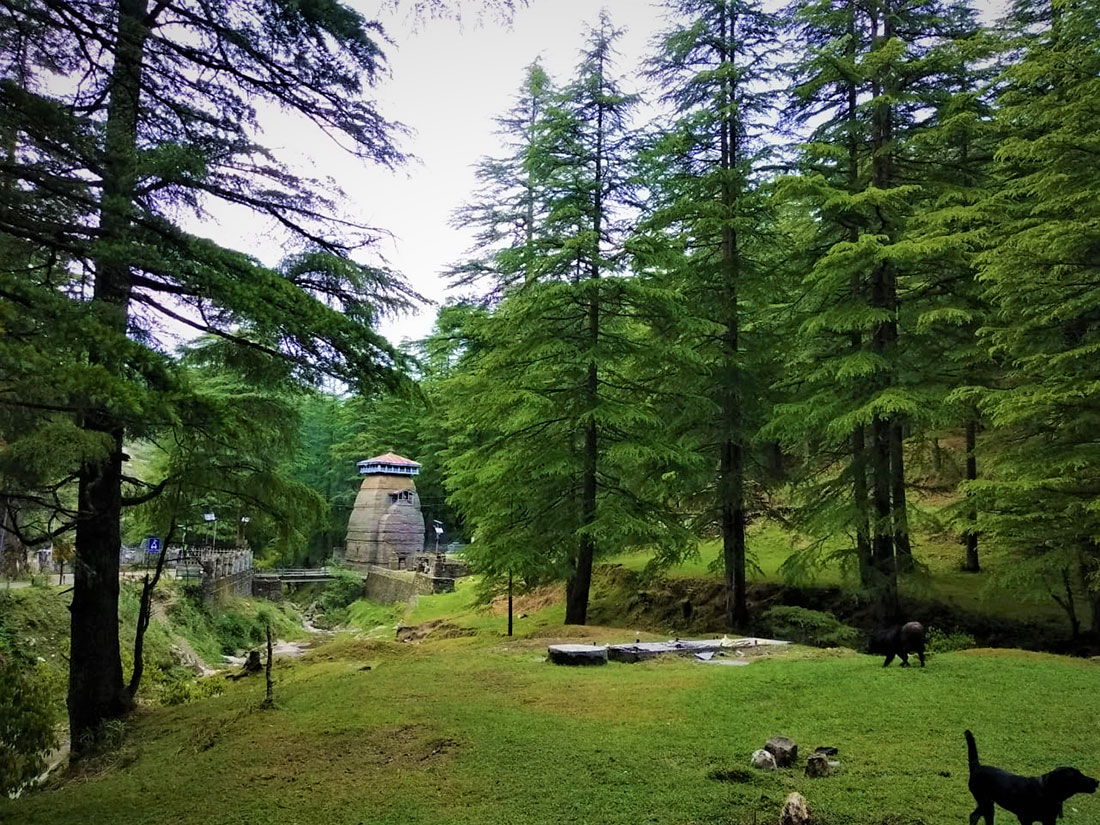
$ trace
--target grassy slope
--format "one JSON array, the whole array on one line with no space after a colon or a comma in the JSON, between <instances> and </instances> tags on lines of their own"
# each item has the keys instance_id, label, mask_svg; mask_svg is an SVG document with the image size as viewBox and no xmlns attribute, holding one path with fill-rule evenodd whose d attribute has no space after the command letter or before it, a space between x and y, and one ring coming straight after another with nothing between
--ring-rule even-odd
<instances>
[{"instance_id":1,"label":"grassy slope","mask_svg":"<svg viewBox=\"0 0 1100 825\"><path fill-rule=\"evenodd\" d=\"M263 639L263 617L270 617L277 636L283 639L298 639L306 635L294 606L251 599L236 599L214 611L207 610L181 595L179 583L169 580L159 585L154 598L158 605L145 637L145 675L139 697L152 700L158 698L162 689L182 679L189 679L193 671L178 664L175 648L182 638L211 666L220 666L223 653L247 647L258 647ZM33 658L41 657L43 669L48 675L53 703L58 720L63 720L67 677L71 588L44 586L0 591L0 651L11 648ZM133 663L132 653L140 598L140 584L125 581L120 592L120 645L124 669L127 679Z\"/></svg>"},{"instance_id":2,"label":"grassy slope","mask_svg":"<svg viewBox=\"0 0 1100 825\"><path fill-rule=\"evenodd\" d=\"M488 824L772 822L786 793L799 789L830 825L933 824L964 821L969 808L962 729L973 728L984 759L1024 772L1039 772L1066 761L1094 774L1100 773L1100 744L1081 733L1095 726L1097 663L1037 654L977 650L934 657L926 669L883 669L869 656L807 650L735 669L678 660L577 670L543 663L543 642L484 635L415 646L340 638L304 661L277 667L276 711L260 711L262 680L230 684L225 695L198 703L146 712L138 720L120 765L100 778L0 804L0 820L33 823L366 823ZM806 750L825 744L840 747L841 774L811 781L795 770L770 774L747 771L741 782L715 781L711 772L745 768L750 753L777 732L791 736ZM1067 823L1100 822L1100 798L1077 797L1067 808Z\"/></svg>"},{"instance_id":3,"label":"grassy slope","mask_svg":"<svg viewBox=\"0 0 1100 825\"><path fill-rule=\"evenodd\" d=\"M1045 593L1025 594L1006 588L999 579L1013 561L997 548L986 545L981 548L982 573L974 574L961 571L962 548L958 543L941 534L918 529L914 533L914 554L922 572L902 580L902 595L934 599L965 609L1004 619L1042 621L1066 624L1065 614ZM750 571L749 580L759 582L781 582L792 578L783 569L784 564L796 549L804 549L804 543L775 524L756 524L750 528L747 538L748 552L757 569ZM720 545L717 541L701 542L698 555L667 571L666 575L679 578L713 578L722 576L717 561L720 555ZM854 575L847 575L834 563L827 563L793 576L793 582L820 585L856 586ZM630 570L643 570L650 557L648 553L638 552L609 558L608 563L621 565ZM826 553L840 545L826 546Z\"/></svg>"}]
</instances>

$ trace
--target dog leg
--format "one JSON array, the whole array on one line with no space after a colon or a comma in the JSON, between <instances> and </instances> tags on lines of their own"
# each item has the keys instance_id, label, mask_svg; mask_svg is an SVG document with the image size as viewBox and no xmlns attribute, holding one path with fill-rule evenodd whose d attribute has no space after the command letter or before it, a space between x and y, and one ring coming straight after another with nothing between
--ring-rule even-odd
<instances>
[{"instance_id":1,"label":"dog leg","mask_svg":"<svg viewBox=\"0 0 1100 825\"><path fill-rule=\"evenodd\" d=\"M883 667L888 667L895 657L895 654L891 653L887 655L883 665Z\"/></svg>"},{"instance_id":2,"label":"dog leg","mask_svg":"<svg viewBox=\"0 0 1100 825\"><path fill-rule=\"evenodd\" d=\"M984 806L980 804L970 815L970 825L976 825L979 819L985 818L985 825L993 825L994 821L993 819L994 813L993 805Z\"/></svg>"},{"instance_id":3,"label":"dog leg","mask_svg":"<svg viewBox=\"0 0 1100 825\"><path fill-rule=\"evenodd\" d=\"M900 653L901 663L901 667L909 667L908 654L909 653L903 652Z\"/></svg>"},{"instance_id":4,"label":"dog leg","mask_svg":"<svg viewBox=\"0 0 1100 825\"><path fill-rule=\"evenodd\" d=\"M918 654L921 668L925 667L925 654L923 650L919 650L921 651L917 651L917 656Z\"/></svg>"}]
</instances>

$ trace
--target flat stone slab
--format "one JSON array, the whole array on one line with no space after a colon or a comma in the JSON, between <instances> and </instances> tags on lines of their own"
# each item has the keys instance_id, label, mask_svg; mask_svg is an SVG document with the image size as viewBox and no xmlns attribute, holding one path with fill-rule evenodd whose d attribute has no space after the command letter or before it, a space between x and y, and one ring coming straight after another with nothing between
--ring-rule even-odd
<instances>
[{"instance_id":1,"label":"flat stone slab","mask_svg":"<svg viewBox=\"0 0 1100 825\"><path fill-rule=\"evenodd\" d=\"M630 663L636 662L667 654L693 655L703 653L715 653L723 648L719 640L705 640L693 641L685 640L669 642L638 642L631 644L611 645L608 649L608 657L614 661Z\"/></svg>"},{"instance_id":2,"label":"flat stone slab","mask_svg":"<svg viewBox=\"0 0 1100 825\"><path fill-rule=\"evenodd\" d=\"M786 645L790 642L752 637L733 639L724 636L722 639L700 640L677 640L669 642L637 642L632 644L612 645L608 647L608 657L613 661L632 663L668 654L693 655L703 660L707 654L713 655L721 651L738 649L766 645Z\"/></svg>"},{"instance_id":3,"label":"flat stone slab","mask_svg":"<svg viewBox=\"0 0 1100 825\"><path fill-rule=\"evenodd\" d=\"M588 665L602 665L608 662L608 647L596 645L566 644L548 646L548 655L551 662L561 665L583 666Z\"/></svg>"}]
</instances>

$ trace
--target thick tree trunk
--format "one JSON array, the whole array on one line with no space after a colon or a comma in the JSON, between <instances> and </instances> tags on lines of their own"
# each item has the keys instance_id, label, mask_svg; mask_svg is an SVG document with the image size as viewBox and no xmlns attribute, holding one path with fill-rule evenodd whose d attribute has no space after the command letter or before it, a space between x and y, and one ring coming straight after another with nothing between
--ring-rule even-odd
<instances>
[{"instance_id":1,"label":"thick tree trunk","mask_svg":"<svg viewBox=\"0 0 1100 825\"><path fill-rule=\"evenodd\" d=\"M123 683L118 633L119 569L123 424L102 409L86 415L84 429L104 437L107 456L80 468L78 484L79 515L76 527L73 600L71 607L71 643L68 703L72 752L78 756L92 745L101 722L123 715L130 707L130 697ZM136 145L144 43L148 35L145 0L118 0L118 25L106 125L100 217L101 238L108 251L96 259L93 304L102 322L119 334L126 334L131 286L129 267L118 255L128 241L136 182ZM89 360L114 369L118 355L93 344L89 350Z\"/></svg>"},{"instance_id":2,"label":"thick tree trunk","mask_svg":"<svg viewBox=\"0 0 1100 825\"><path fill-rule=\"evenodd\" d=\"M968 528L964 533L965 557L963 569L970 572L980 572L980 563L978 549L978 535L976 527L977 519L977 508L971 500L966 516L968 523ZM966 481L975 481L977 477L976 448L977 418L972 416L966 422L965 429L966 451Z\"/></svg>"},{"instance_id":3,"label":"thick tree trunk","mask_svg":"<svg viewBox=\"0 0 1100 825\"><path fill-rule=\"evenodd\" d=\"M890 442L892 513L896 561L899 572L908 573L913 570L913 559L908 526L905 477L904 468L904 448L902 424L895 420L891 425Z\"/></svg>"},{"instance_id":4,"label":"thick tree trunk","mask_svg":"<svg viewBox=\"0 0 1100 825\"><path fill-rule=\"evenodd\" d=\"M875 564L876 594L882 620L896 620L899 612L893 514L898 504L904 504L904 490L899 503L894 493L891 453L895 422L893 416L880 417L872 422L871 459L874 513L872 552ZM872 98L877 101L872 113L872 182L877 189L886 190L894 186L894 173L892 160L893 112L885 84L876 77L871 84ZM887 318L877 324L872 333L872 351L889 365L897 339L897 308L896 277L891 261L884 261L876 266L872 275L871 306L885 311ZM888 1L872 9L871 24L877 46L892 37L892 20ZM892 236L894 230L885 213L881 213L880 233ZM892 375L888 373L879 378L877 390L887 389L892 382Z\"/></svg>"},{"instance_id":5,"label":"thick tree trunk","mask_svg":"<svg viewBox=\"0 0 1100 825\"><path fill-rule=\"evenodd\" d=\"M79 480L79 518L76 530L73 599L70 607L71 615L68 709L73 753L79 754L94 746L101 722L124 715L131 706L130 696L124 685L118 631L119 566L120 535L122 439L120 428L106 434L111 440L110 456L103 462L82 468Z\"/></svg>"},{"instance_id":6,"label":"thick tree trunk","mask_svg":"<svg viewBox=\"0 0 1100 825\"><path fill-rule=\"evenodd\" d=\"M852 477L856 548L861 586L871 590L874 580L874 558L868 521L870 512L867 481L867 459L865 429L864 425L856 425L850 437L850 469ZM859 165L860 143L858 136L858 90L854 80L848 80L846 86L847 105L846 110L848 160L847 187L849 194L855 194L859 189ZM855 64L857 51L856 2L849 0L847 8L848 18L848 37L846 52L849 59ZM853 300L858 301L864 298L865 289L860 276L854 273L850 281ZM864 335L857 330L850 335L851 349L857 352L864 347ZM853 223L847 230L848 239L853 243L859 242L860 228Z\"/></svg>"},{"instance_id":7,"label":"thick tree trunk","mask_svg":"<svg viewBox=\"0 0 1100 825\"><path fill-rule=\"evenodd\" d=\"M584 425L584 445L582 473L581 523L582 529L576 562L571 579L567 584L566 624L585 624L596 544L592 529L596 521L598 480L597 475L599 452L597 412L599 400L599 379L596 352L599 343L600 323L600 298L598 289L600 276L600 242L603 226L603 159L604 112L601 107L597 111L592 231L594 247L590 252L588 279L593 290L587 309L587 333L590 358L586 383L586 395L588 403L587 419ZM600 82L602 87L602 64Z\"/></svg>"},{"instance_id":8,"label":"thick tree trunk","mask_svg":"<svg viewBox=\"0 0 1100 825\"><path fill-rule=\"evenodd\" d=\"M726 595L726 623L729 628L742 627L748 622L746 564L744 489L744 455L742 409L740 390L738 289L741 264L738 237L734 228L728 225L723 228L721 248L724 301L723 369L720 378L720 461L718 485ZM722 189L723 206L729 214L735 209L739 195L729 178L739 159L739 132L736 118L737 88L733 79L727 79L723 84L724 114L721 123L720 146L720 164L725 173ZM721 14L722 28L720 58L725 63L734 63L737 55L731 47L736 35L736 16L723 7Z\"/></svg>"},{"instance_id":9,"label":"thick tree trunk","mask_svg":"<svg viewBox=\"0 0 1100 825\"><path fill-rule=\"evenodd\" d=\"M868 523L869 507L867 481L867 460L865 438L865 428L861 425L854 429L851 438L851 467L853 490L853 505L855 524L857 557L859 568L861 585L868 588L872 585L874 565Z\"/></svg>"},{"instance_id":10,"label":"thick tree trunk","mask_svg":"<svg viewBox=\"0 0 1100 825\"><path fill-rule=\"evenodd\" d=\"M577 558L572 577L568 583L565 624L586 624L588 602L596 543L590 530L596 519L597 496L598 433L593 409L593 417L585 427L585 440L582 477L581 520L582 527L585 531L580 537ZM589 390L593 399L598 386L596 364L590 364L588 382Z\"/></svg>"},{"instance_id":11,"label":"thick tree trunk","mask_svg":"<svg viewBox=\"0 0 1100 825\"><path fill-rule=\"evenodd\" d=\"M872 498L874 509L874 521L872 533L873 584L880 618L883 622L896 620L899 609L893 535L891 523L890 421L878 417L872 424L871 464L872 476Z\"/></svg>"},{"instance_id":12,"label":"thick tree trunk","mask_svg":"<svg viewBox=\"0 0 1100 825\"><path fill-rule=\"evenodd\" d=\"M745 530L745 514L743 504L743 450L731 440L722 445L721 454L719 488L722 492L721 519L726 596L726 623L729 628L743 627L748 620Z\"/></svg>"}]
</instances>

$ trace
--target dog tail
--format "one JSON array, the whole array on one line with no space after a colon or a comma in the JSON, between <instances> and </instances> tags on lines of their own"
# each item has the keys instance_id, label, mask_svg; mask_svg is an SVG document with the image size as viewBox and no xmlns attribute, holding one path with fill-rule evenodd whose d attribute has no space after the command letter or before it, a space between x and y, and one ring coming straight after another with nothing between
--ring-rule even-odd
<instances>
[{"instance_id":1,"label":"dog tail","mask_svg":"<svg viewBox=\"0 0 1100 825\"><path fill-rule=\"evenodd\" d=\"M968 762L971 769L975 768L980 764L975 740L970 730L966 730L964 734L967 742L968 756Z\"/></svg>"}]
</instances>

